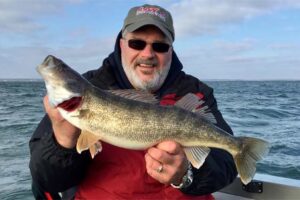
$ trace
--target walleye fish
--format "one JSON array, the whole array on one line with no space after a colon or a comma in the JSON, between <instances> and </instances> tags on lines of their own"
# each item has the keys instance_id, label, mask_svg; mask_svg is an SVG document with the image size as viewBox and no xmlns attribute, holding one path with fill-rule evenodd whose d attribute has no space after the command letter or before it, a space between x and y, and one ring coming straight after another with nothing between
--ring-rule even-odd
<instances>
[{"instance_id":1,"label":"walleye fish","mask_svg":"<svg viewBox=\"0 0 300 200\"><path fill-rule=\"evenodd\" d=\"M252 180L256 170L256 162L262 159L269 152L269 144L265 140L248 137L234 137L216 126L216 120L202 100L193 94L188 94L183 97L173 106L160 106L154 96L146 92L134 90L102 90L95 87L77 72L72 69L59 59L49 55L37 69L44 80L51 106L57 107L62 116L73 125L81 129L81 135L79 136L76 148L79 153L89 149L93 157L102 144L97 141L103 141L119 147L130 149L139 150L146 149L162 141L168 140L172 140L181 144L188 159L194 167L200 168L208 155L211 148L219 148L227 151L233 156L237 169L243 183L246 184Z\"/></svg>"}]
</instances>

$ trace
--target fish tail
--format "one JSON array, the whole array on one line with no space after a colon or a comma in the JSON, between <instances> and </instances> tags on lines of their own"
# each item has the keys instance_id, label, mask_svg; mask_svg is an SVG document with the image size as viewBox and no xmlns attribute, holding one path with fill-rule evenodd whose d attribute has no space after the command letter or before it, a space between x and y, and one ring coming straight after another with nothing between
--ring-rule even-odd
<instances>
[{"instance_id":1,"label":"fish tail","mask_svg":"<svg viewBox=\"0 0 300 200\"><path fill-rule=\"evenodd\" d=\"M234 157L235 165L236 163L237 170L240 176L241 180L244 184L248 184L251 181L255 174L256 170L256 162L260 160L269 153L269 143L263 140L255 138L245 137L238 137L238 139L241 143L242 148L240 150Z\"/></svg>"}]
</instances>

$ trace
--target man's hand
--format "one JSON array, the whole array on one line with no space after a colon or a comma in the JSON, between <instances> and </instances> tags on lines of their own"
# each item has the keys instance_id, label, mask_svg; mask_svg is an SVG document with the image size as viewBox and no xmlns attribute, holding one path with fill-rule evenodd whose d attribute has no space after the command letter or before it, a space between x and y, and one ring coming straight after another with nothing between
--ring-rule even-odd
<instances>
[{"instance_id":1,"label":"man's hand","mask_svg":"<svg viewBox=\"0 0 300 200\"><path fill-rule=\"evenodd\" d=\"M145 156L146 164L146 168L149 175L160 182L164 184L168 184L174 183L172 184L178 185L181 183L182 179L186 172L188 167L188 161L181 145L175 142L171 141L165 141L158 144L157 146L149 148Z\"/></svg>"},{"instance_id":2,"label":"man's hand","mask_svg":"<svg viewBox=\"0 0 300 200\"><path fill-rule=\"evenodd\" d=\"M60 114L57 108L54 108L50 106L48 96L45 96L43 101L44 103L45 110L49 117L52 123L52 125L55 137L58 143L62 146L66 148L74 148L77 142L77 140L80 134L80 129L77 128L64 119Z\"/></svg>"}]
</instances>

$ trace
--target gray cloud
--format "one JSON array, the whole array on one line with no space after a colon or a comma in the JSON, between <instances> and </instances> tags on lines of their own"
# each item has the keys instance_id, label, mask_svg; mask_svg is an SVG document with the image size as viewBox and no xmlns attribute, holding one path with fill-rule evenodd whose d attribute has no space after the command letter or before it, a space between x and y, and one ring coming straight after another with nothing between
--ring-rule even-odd
<instances>
[{"instance_id":1,"label":"gray cloud","mask_svg":"<svg viewBox=\"0 0 300 200\"><path fill-rule=\"evenodd\" d=\"M300 1L296 0L229 0L225 1L213 0L183 0L170 6L171 13L173 14L174 20L174 24L177 36L185 36L198 35L209 34L218 32L223 25L228 25L242 22L253 17L272 12L278 9L291 8L300 8Z\"/></svg>"},{"instance_id":2,"label":"gray cloud","mask_svg":"<svg viewBox=\"0 0 300 200\"><path fill-rule=\"evenodd\" d=\"M239 41L235 42L231 42L219 40L214 42L213 45L216 49L224 54L224 52L227 53L239 53L247 51L249 51L255 48L256 42L256 40L254 39L246 39Z\"/></svg>"},{"instance_id":3,"label":"gray cloud","mask_svg":"<svg viewBox=\"0 0 300 200\"><path fill-rule=\"evenodd\" d=\"M9 46L0 45L0 68L4 73L0 73L0 78L35 78L39 77L34 68L49 54L56 55L81 73L100 66L103 59L113 50L116 33L110 33L110 37L104 38L96 38L92 37L87 27L76 27L71 30L66 30L64 35L57 35L50 32L39 33L47 26L38 18L64 14L64 9L67 4L80 3L80 0L53 0L49 1L43 0L1 0L0 5L0 36L6 33L5 37L1 37L0 42L9 43ZM208 44L194 46L192 42L190 46L182 48L177 52L187 71L192 73L201 78L235 78L256 79L267 77L271 78L275 74L279 77L294 77L300 74L300 60L295 55L300 49L299 45L283 43L269 44L261 50L261 55L253 54L261 42L251 38L246 38L231 42L220 40L216 40ZM239 23L257 16L272 12L277 9L292 7L299 8L300 1L282 0L249 0L245 1L233 0L224 1L212 0L191 0L180 1L171 5L173 1L164 0L165 6L170 8L174 18L176 32L176 36L195 36L214 33L218 33L223 26ZM12 33L27 35L24 40L17 40ZM34 32L39 34L27 37ZM295 52L291 56L290 51Z\"/></svg>"},{"instance_id":4,"label":"gray cloud","mask_svg":"<svg viewBox=\"0 0 300 200\"><path fill-rule=\"evenodd\" d=\"M300 43L296 44L298 43L292 43L294 44L288 43L275 43L277 44L273 44L269 45L269 48L273 50L279 51L283 52L281 51L288 51L289 53L293 52L295 53L300 51Z\"/></svg>"},{"instance_id":5,"label":"gray cloud","mask_svg":"<svg viewBox=\"0 0 300 200\"><path fill-rule=\"evenodd\" d=\"M188 63L191 65L185 64L188 61L183 57L182 61L185 66L185 71L201 79L230 79L253 80L259 80L263 79L265 80L286 79L290 79L299 80L300 68L300 59L291 58L287 58L283 59L279 57L275 56L257 56L241 55L239 56L223 56L225 57L214 56L210 58L201 58L196 61L198 62Z\"/></svg>"},{"instance_id":6,"label":"gray cloud","mask_svg":"<svg viewBox=\"0 0 300 200\"><path fill-rule=\"evenodd\" d=\"M300 68L300 57L297 55L300 50L299 44L287 43L282 43L270 44L264 48L258 47L259 41L251 39L242 39L232 42L218 40L196 46L192 46L185 49L180 49L178 53L179 57L183 64L186 72L192 74L201 79L243 79L254 80L265 79L269 80L274 79L292 79L299 80Z\"/></svg>"},{"instance_id":7,"label":"gray cloud","mask_svg":"<svg viewBox=\"0 0 300 200\"><path fill-rule=\"evenodd\" d=\"M29 33L33 31L38 31L43 29L44 25L39 22L39 18L49 15L56 15L62 13L64 8L65 4L70 3L77 3L80 1L68 0L50 0L52 1L44 0L2 0L0 3L0 32L5 33Z\"/></svg>"},{"instance_id":8,"label":"gray cloud","mask_svg":"<svg viewBox=\"0 0 300 200\"><path fill-rule=\"evenodd\" d=\"M101 65L102 64L102 60L106 57L113 51L115 39L115 36L112 35L112 36L108 38L90 39L87 40L77 47L71 46L62 46L57 49L55 49L55 53L71 64L80 68L77 69L82 73L90 69L95 68Z\"/></svg>"},{"instance_id":9,"label":"gray cloud","mask_svg":"<svg viewBox=\"0 0 300 200\"><path fill-rule=\"evenodd\" d=\"M35 46L28 46L6 47L0 47L0 68L4 73L0 73L0 79L7 78L39 78L39 76L35 70L36 66L41 63L44 58L48 55L51 54L60 58L75 69L81 73L85 72L85 71L99 67L102 63L102 60L113 50L115 38L111 37L112 38L90 39L84 41L81 45L77 46L65 46L53 47L48 44L42 44Z\"/></svg>"}]
</instances>

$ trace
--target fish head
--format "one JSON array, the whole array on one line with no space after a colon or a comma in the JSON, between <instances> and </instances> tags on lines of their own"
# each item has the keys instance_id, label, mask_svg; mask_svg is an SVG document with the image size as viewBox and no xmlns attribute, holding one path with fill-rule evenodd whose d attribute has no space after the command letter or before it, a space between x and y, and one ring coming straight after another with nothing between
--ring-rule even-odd
<instances>
[{"instance_id":1,"label":"fish head","mask_svg":"<svg viewBox=\"0 0 300 200\"><path fill-rule=\"evenodd\" d=\"M49 55L45 59L42 64L37 67L37 70L44 79L50 104L53 107L60 107L67 111L71 111L76 109L80 104L82 100L85 91L89 83L87 80L74 70L67 65L61 60L53 56Z\"/></svg>"}]
</instances>

